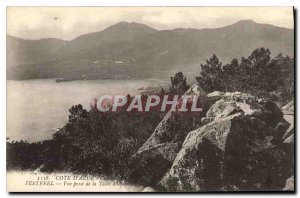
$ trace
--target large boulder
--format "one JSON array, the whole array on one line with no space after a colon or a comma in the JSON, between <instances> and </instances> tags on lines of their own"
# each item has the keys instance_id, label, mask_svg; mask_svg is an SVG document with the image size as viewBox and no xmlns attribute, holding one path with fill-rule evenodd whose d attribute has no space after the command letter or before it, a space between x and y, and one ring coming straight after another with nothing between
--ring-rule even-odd
<instances>
[{"instance_id":1,"label":"large boulder","mask_svg":"<svg viewBox=\"0 0 300 198\"><path fill-rule=\"evenodd\" d=\"M232 95L236 98L223 98L214 103L211 107L206 114L207 119L203 118L203 123L209 120L213 121L214 120L234 114L238 112L241 112L246 115L255 117L269 124L270 126L275 127L279 122L283 120L283 114L279 107L275 103L270 100L264 99L256 101L252 100L243 100L247 97L241 95L241 98L238 98L239 95ZM287 124L289 123L284 123Z\"/></svg>"},{"instance_id":2,"label":"large boulder","mask_svg":"<svg viewBox=\"0 0 300 198\"><path fill-rule=\"evenodd\" d=\"M250 94L248 94L240 92L226 92L226 93L218 91L213 91L215 92L208 93L207 96L208 99L214 102L221 99L222 98L226 100L233 100L237 102L246 102L255 101L255 97Z\"/></svg>"},{"instance_id":3,"label":"large boulder","mask_svg":"<svg viewBox=\"0 0 300 198\"><path fill-rule=\"evenodd\" d=\"M185 113L170 111L166 113L163 119L158 125L153 133L149 138L135 154L131 157L130 162L131 172L129 177L133 180L143 184L149 185L153 185L157 183L162 177L166 171L170 168L177 154L181 147L182 143L189 131L195 129L199 127L201 123L201 114L205 113L200 113L200 115L188 118ZM205 94L201 87L196 85L192 85L185 95L195 95L204 98ZM176 102L178 105L181 101L180 100ZM187 120L189 120L187 124Z\"/></svg>"},{"instance_id":4,"label":"large boulder","mask_svg":"<svg viewBox=\"0 0 300 198\"><path fill-rule=\"evenodd\" d=\"M255 117L249 116L242 112L237 113L217 119L202 127L189 133L184 142L182 148L176 157L170 170L167 172L158 185L162 190L171 191L207 191L230 190L279 190L283 188L285 180L287 177L284 164L286 158L286 154L284 150L278 147L271 142L276 131L267 123Z\"/></svg>"},{"instance_id":5,"label":"large boulder","mask_svg":"<svg viewBox=\"0 0 300 198\"><path fill-rule=\"evenodd\" d=\"M166 142L171 142L177 134L175 132L171 131L170 130L172 124L173 124L172 120L174 119L177 114L173 111L169 110L166 114L163 119L158 125L153 133L150 137L143 145L139 150L138 153L156 144L158 144ZM200 97L205 97L205 94L201 87L200 87L196 85L192 85L191 88L183 95L196 95ZM180 101L176 102L180 104Z\"/></svg>"},{"instance_id":6,"label":"large boulder","mask_svg":"<svg viewBox=\"0 0 300 198\"><path fill-rule=\"evenodd\" d=\"M161 143L163 144L158 144L150 146L146 149L135 155L131 165L132 170L131 174L130 179L136 182L149 185L154 186L159 178L162 178L166 171L172 164L173 161L180 149L180 145L177 143Z\"/></svg>"},{"instance_id":7,"label":"large boulder","mask_svg":"<svg viewBox=\"0 0 300 198\"><path fill-rule=\"evenodd\" d=\"M237 106L236 102L232 101L233 100L227 101L223 100L225 99L220 99L214 104L212 106L207 112L206 115L206 117L212 118L216 118L225 117L231 114L231 113L235 113L242 110Z\"/></svg>"},{"instance_id":8,"label":"large boulder","mask_svg":"<svg viewBox=\"0 0 300 198\"><path fill-rule=\"evenodd\" d=\"M132 157L130 167L132 168L131 179L164 191L210 191L265 190L282 190L288 177L293 176L294 158L293 160L294 136L286 132L290 125L283 117L283 113L273 101L266 99L256 100L253 96L238 92L233 93L214 93L206 97L206 117L198 116L197 121L201 120L202 124L186 123L187 117L179 117L170 110L159 124L152 135ZM193 85L186 94L196 94L201 95L202 91ZM218 101L215 101L216 97L220 97Z\"/></svg>"}]
</instances>

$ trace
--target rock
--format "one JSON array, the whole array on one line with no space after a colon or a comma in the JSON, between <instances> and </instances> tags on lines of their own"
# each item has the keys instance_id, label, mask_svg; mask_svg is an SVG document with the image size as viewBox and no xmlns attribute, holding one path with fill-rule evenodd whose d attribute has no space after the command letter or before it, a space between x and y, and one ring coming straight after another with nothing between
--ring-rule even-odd
<instances>
[{"instance_id":1,"label":"rock","mask_svg":"<svg viewBox=\"0 0 300 198\"><path fill-rule=\"evenodd\" d=\"M261 119L262 119L266 122L270 124L271 126L275 127L277 123L283 119L283 113L279 107L278 107L276 103L268 99L261 99L263 100L259 100L259 104L260 104L263 106L262 111L263 109L263 113Z\"/></svg>"},{"instance_id":2,"label":"rock","mask_svg":"<svg viewBox=\"0 0 300 198\"><path fill-rule=\"evenodd\" d=\"M261 116L262 112L263 113L261 108L263 107L257 105L257 104L252 103L252 104L243 103L239 102L236 102L236 105L241 109L244 114L248 116L252 116L256 117Z\"/></svg>"},{"instance_id":3,"label":"rock","mask_svg":"<svg viewBox=\"0 0 300 198\"><path fill-rule=\"evenodd\" d=\"M236 104L231 104L226 106L221 114L217 116L217 118L224 117L226 117L235 113L240 112L241 112L241 109L239 108L238 107Z\"/></svg>"},{"instance_id":4,"label":"rock","mask_svg":"<svg viewBox=\"0 0 300 198\"><path fill-rule=\"evenodd\" d=\"M291 101L281 108L283 109L281 110L294 111L294 100Z\"/></svg>"},{"instance_id":5,"label":"rock","mask_svg":"<svg viewBox=\"0 0 300 198\"><path fill-rule=\"evenodd\" d=\"M277 138L285 139L285 137L284 137L287 132L288 132L287 130L289 129L290 125L291 124L284 119L280 120L282 121L279 121L275 128L277 132Z\"/></svg>"},{"instance_id":6,"label":"rock","mask_svg":"<svg viewBox=\"0 0 300 198\"><path fill-rule=\"evenodd\" d=\"M233 186L240 190L278 190L283 188L282 178L286 176L282 166L285 159L285 152L281 149L275 147L271 142L274 131L269 125L255 117L246 116L241 112L216 120L193 131L188 134L182 146L182 148L176 157L171 168L165 175L159 183L159 187L168 191L217 191L223 189L224 185Z\"/></svg>"},{"instance_id":7,"label":"rock","mask_svg":"<svg viewBox=\"0 0 300 198\"><path fill-rule=\"evenodd\" d=\"M264 121L274 127L275 127L278 122L282 120L283 116L283 114L282 112L275 102L272 101L267 99L260 99L262 100L247 102L249 103L242 103L238 102L236 103L239 108L248 116L252 116L260 119Z\"/></svg>"},{"instance_id":8,"label":"rock","mask_svg":"<svg viewBox=\"0 0 300 198\"><path fill-rule=\"evenodd\" d=\"M145 188L141 191L144 192L155 192L157 191L153 188L148 186L148 187Z\"/></svg>"},{"instance_id":9,"label":"rock","mask_svg":"<svg viewBox=\"0 0 300 198\"><path fill-rule=\"evenodd\" d=\"M236 97L235 100L233 97L225 99L223 98L214 103L208 111L207 110L206 116L212 118L210 117L215 117L216 119L234 114L238 112L243 112L244 115L258 118L269 124L274 127L275 127L277 123L283 120L283 114L281 110L277 107L276 103L266 99L263 99L259 101L256 101L250 100L246 102L238 102L237 97L240 97L241 99L248 98L242 94L232 94L232 96ZM203 121L208 121L205 119L203 119ZM283 124L287 124L286 122Z\"/></svg>"},{"instance_id":10,"label":"rock","mask_svg":"<svg viewBox=\"0 0 300 198\"><path fill-rule=\"evenodd\" d=\"M207 93L207 97L220 97L220 98L226 93L218 91L213 91L215 92L212 92L208 94Z\"/></svg>"},{"instance_id":11,"label":"rock","mask_svg":"<svg viewBox=\"0 0 300 198\"><path fill-rule=\"evenodd\" d=\"M129 177L140 182L147 185L152 185L160 180L163 175L171 165L185 138L189 131L184 129L180 126L178 126L179 121L183 121L180 123L184 123L183 119L186 118L183 113L182 115L171 111L169 111L158 125L153 133L149 138L135 154L131 157L132 171ZM206 96L204 92L200 87L196 85L192 85L190 89L184 94L189 95ZM189 125L188 127L192 130L200 126L198 125ZM201 123L201 117L196 117L195 123Z\"/></svg>"},{"instance_id":12,"label":"rock","mask_svg":"<svg viewBox=\"0 0 300 198\"><path fill-rule=\"evenodd\" d=\"M221 99L226 99L229 97L224 95L226 94L226 93L219 91L215 91L210 93L209 92L206 96L206 101L207 99L209 107L211 106L217 101Z\"/></svg>"},{"instance_id":13,"label":"rock","mask_svg":"<svg viewBox=\"0 0 300 198\"><path fill-rule=\"evenodd\" d=\"M240 111L240 109L236 104L234 101L226 101L222 99L221 99L214 104L211 107L207 112L206 115L208 117L214 117L216 118L225 117L229 115Z\"/></svg>"},{"instance_id":14,"label":"rock","mask_svg":"<svg viewBox=\"0 0 300 198\"><path fill-rule=\"evenodd\" d=\"M285 191L294 191L295 190L294 187L294 176L291 177L287 179L285 187L282 189Z\"/></svg>"},{"instance_id":15,"label":"rock","mask_svg":"<svg viewBox=\"0 0 300 198\"><path fill-rule=\"evenodd\" d=\"M169 131L169 127L171 123L170 121L173 117L174 119L174 112L170 111L166 113L166 114L162 121L159 123L154 132L150 137L143 145L139 150L143 150L149 146L162 143L165 142L172 141L172 137L168 138L166 138L167 134L169 136L171 132ZM205 94L201 87L200 87L196 85L192 85L191 88L183 95L190 95L205 96Z\"/></svg>"},{"instance_id":16,"label":"rock","mask_svg":"<svg viewBox=\"0 0 300 198\"><path fill-rule=\"evenodd\" d=\"M204 96L202 97L206 96L206 94L204 90L198 85L197 84L193 84L190 88L185 94L186 95L191 95L194 94L192 95Z\"/></svg>"},{"instance_id":17,"label":"rock","mask_svg":"<svg viewBox=\"0 0 300 198\"><path fill-rule=\"evenodd\" d=\"M210 108L206 113L206 117L216 117L220 114L222 113L226 106L225 101L222 99L219 100L213 104Z\"/></svg>"},{"instance_id":18,"label":"rock","mask_svg":"<svg viewBox=\"0 0 300 198\"><path fill-rule=\"evenodd\" d=\"M132 157L130 166L132 170L130 175L130 179L136 182L149 185L154 185L165 173L166 169L170 167L178 152L180 148L178 143L161 143L163 144L158 144L151 146L144 150L140 150Z\"/></svg>"},{"instance_id":19,"label":"rock","mask_svg":"<svg viewBox=\"0 0 300 198\"><path fill-rule=\"evenodd\" d=\"M212 92L206 95L208 96L206 96L208 99L209 100L213 103L221 99L224 94L224 92L217 91L213 91L215 92Z\"/></svg>"},{"instance_id":20,"label":"rock","mask_svg":"<svg viewBox=\"0 0 300 198\"><path fill-rule=\"evenodd\" d=\"M273 101L266 99L256 100L253 96L239 92L229 93L214 92L207 95L206 117L197 117L204 126L179 125L185 121L186 117L177 118L172 112L168 112L159 124L152 135L134 155L131 160L132 167L131 178L137 181L163 191L217 191L282 190L288 177L293 176L294 158L293 160L294 137L286 132L290 124L284 120L282 111ZM193 85L186 94L204 95L202 91ZM221 97L218 101L214 101L215 97Z\"/></svg>"},{"instance_id":21,"label":"rock","mask_svg":"<svg viewBox=\"0 0 300 198\"><path fill-rule=\"evenodd\" d=\"M286 132L283 136L283 138L284 140L291 136L293 133L294 135L294 128L291 129L286 131Z\"/></svg>"},{"instance_id":22,"label":"rock","mask_svg":"<svg viewBox=\"0 0 300 198\"><path fill-rule=\"evenodd\" d=\"M41 165L33 171L33 174L37 174L36 175L40 173L41 171L41 169L42 171L45 165L43 164Z\"/></svg>"},{"instance_id":23,"label":"rock","mask_svg":"<svg viewBox=\"0 0 300 198\"><path fill-rule=\"evenodd\" d=\"M295 159L294 160L295 154L295 150L294 137L294 133L291 133L283 142L283 144L281 144L281 148L283 149L286 154L285 163L284 162L285 167L285 171L286 173L289 177L293 175L294 175Z\"/></svg>"},{"instance_id":24,"label":"rock","mask_svg":"<svg viewBox=\"0 0 300 198\"><path fill-rule=\"evenodd\" d=\"M248 102L255 101L255 97L250 94L248 94L240 92L227 92L221 97L224 99L229 100L233 100L237 102L244 102L242 103Z\"/></svg>"},{"instance_id":25,"label":"rock","mask_svg":"<svg viewBox=\"0 0 300 198\"><path fill-rule=\"evenodd\" d=\"M284 143L289 144L294 144L294 134L292 134L284 140Z\"/></svg>"},{"instance_id":26,"label":"rock","mask_svg":"<svg viewBox=\"0 0 300 198\"><path fill-rule=\"evenodd\" d=\"M294 133L294 129L293 129L288 136L284 139L283 143L283 147L285 151L289 157L287 160L287 162L291 165L289 166L294 167L294 152L295 148L294 141L295 136Z\"/></svg>"},{"instance_id":27,"label":"rock","mask_svg":"<svg viewBox=\"0 0 300 198\"><path fill-rule=\"evenodd\" d=\"M213 121L214 121L215 117L205 117L201 118L201 123L204 125L209 123Z\"/></svg>"}]
</instances>

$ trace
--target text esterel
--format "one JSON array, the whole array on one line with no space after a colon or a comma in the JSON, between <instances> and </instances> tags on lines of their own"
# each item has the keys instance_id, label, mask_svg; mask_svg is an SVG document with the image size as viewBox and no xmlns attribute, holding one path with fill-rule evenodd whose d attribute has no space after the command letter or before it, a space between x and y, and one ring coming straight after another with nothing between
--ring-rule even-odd
<instances>
[{"instance_id":1,"label":"text esterel","mask_svg":"<svg viewBox=\"0 0 300 198\"><path fill-rule=\"evenodd\" d=\"M130 102L126 110L127 111L131 111L135 109L139 111L143 111L145 112L150 111L151 107L160 106L160 111L166 111L168 105L172 107L167 109L171 110L183 112L191 111L192 112L199 112L203 111L203 108L197 107L198 99L198 95L185 95L181 96L177 95L173 95L170 100L169 95L164 95L162 99L157 95L148 95L145 104L143 104L142 99L142 95L136 95ZM111 111L117 111L118 107L123 107L127 104L128 100L126 96L122 95L114 95L116 96L109 95L105 95L100 97L97 101L97 106L98 110L102 112ZM188 108L187 104L191 104Z\"/></svg>"}]
</instances>

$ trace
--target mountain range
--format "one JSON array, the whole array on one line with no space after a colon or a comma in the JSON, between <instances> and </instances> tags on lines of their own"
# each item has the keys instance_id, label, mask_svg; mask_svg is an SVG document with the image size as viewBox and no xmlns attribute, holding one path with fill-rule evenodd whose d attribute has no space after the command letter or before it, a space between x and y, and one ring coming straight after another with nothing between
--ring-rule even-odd
<instances>
[{"instance_id":1,"label":"mountain range","mask_svg":"<svg viewBox=\"0 0 300 198\"><path fill-rule=\"evenodd\" d=\"M251 20L243 20L231 25L219 28L205 29L180 28L169 30L157 30L146 25L138 23L121 22L111 26L101 31L82 35L74 39L69 41L53 38L48 38L37 40L27 40L7 35L7 79L57 78L85 78L89 79L100 78L141 78L169 76L171 72L178 71L200 73L200 67L198 66L215 53L223 63L228 63L231 59L236 58L247 57L255 49L261 47L269 48L274 57L279 53L294 57L294 30L275 26L274 25L257 23Z\"/></svg>"}]
</instances>

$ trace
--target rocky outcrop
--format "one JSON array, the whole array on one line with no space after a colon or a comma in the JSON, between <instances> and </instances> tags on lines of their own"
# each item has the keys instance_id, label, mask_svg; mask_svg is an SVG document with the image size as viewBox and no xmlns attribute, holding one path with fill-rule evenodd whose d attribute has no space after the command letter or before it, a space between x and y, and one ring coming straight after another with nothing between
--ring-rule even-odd
<instances>
[{"instance_id":1,"label":"rocky outcrop","mask_svg":"<svg viewBox=\"0 0 300 198\"><path fill-rule=\"evenodd\" d=\"M172 191L214 191L231 186L235 186L240 190L261 190L268 189L276 190L281 189L283 178L286 174L282 171L278 172L278 170L282 170L286 155L284 151L278 148L271 142L276 131L262 121L256 118L243 115L241 112L212 122L194 131L190 132L186 139L171 168L161 181L159 185L165 189Z\"/></svg>"},{"instance_id":2,"label":"rocky outcrop","mask_svg":"<svg viewBox=\"0 0 300 198\"><path fill-rule=\"evenodd\" d=\"M203 126L188 133L182 143L171 138L176 135L176 131L170 131L168 127L164 127L172 115L167 116L147 141L135 155L136 159L143 159L138 162L140 174L134 173L143 180L149 180L147 183L162 191L234 191L253 190L257 191L274 190L282 190L286 184L286 180L293 175L294 161L293 157L294 137L292 131L287 135L286 131L289 127L289 123L284 120L282 111L277 107L276 103L266 99L256 100L250 95L237 92L235 93L213 94L218 96L221 95L220 99L214 103L206 113L206 117L201 119ZM168 134L172 134L169 139L165 143L164 138ZM150 169L151 164L154 168ZM154 161L154 165L150 163Z\"/></svg>"},{"instance_id":3,"label":"rocky outcrop","mask_svg":"<svg viewBox=\"0 0 300 198\"><path fill-rule=\"evenodd\" d=\"M180 125L177 124L184 123L185 114L179 114L173 111L168 111L161 122L159 123L154 132L146 142L142 146L132 157L130 161L132 170L130 175L130 179L134 180L147 185L156 184L170 167L176 156L188 132L185 128L187 128L184 124ZM196 95L200 97L204 97L205 95L204 91L198 85L193 85L184 95ZM200 126L196 124L201 123L199 117L198 120L194 120L193 122L188 124L188 128L193 129L195 129ZM179 101L176 103L180 103L180 99Z\"/></svg>"},{"instance_id":4,"label":"rocky outcrop","mask_svg":"<svg viewBox=\"0 0 300 198\"><path fill-rule=\"evenodd\" d=\"M215 102L216 101L222 98L228 100L232 100L240 102L253 101L255 100L255 97L249 94L244 93L240 92L226 92L226 93L218 91L213 91L215 92L208 93L206 97Z\"/></svg>"},{"instance_id":5,"label":"rocky outcrop","mask_svg":"<svg viewBox=\"0 0 300 198\"><path fill-rule=\"evenodd\" d=\"M153 145L154 145L166 142L170 142L174 139L173 134L174 136L177 134L170 132L169 128L170 129L171 127L169 126L173 124L174 123L170 122L174 117L174 112L172 111L168 111L170 112L167 112L162 121L159 123L154 132L151 136L143 145L139 150L138 153L140 153L144 150ZM190 95L205 96L205 92L202 89L202 88L196 85L194 85L183 95ZM179 103L180 101L176 102Z\"/></svg>"},{"instance_id":6,"label":"rocky outcrop","mask_svg":"<svg viewBox=\"0 0 300 198\"><path fill-rule=\"evenodd\" d=\"M168 191L205 191L234 190L281 190L285 183L285 179L290 175L293 168L293 163L287 163L292 157L286 146L282 146L284 132L290 125L283 120L283 114L274 102L267 100L262 100L256 101L243 98L225 98L221 97L208 111L202 121L205 125L200 128L189 133L184 142L182 148L176 157L171 168L159 183L159 187Z\"/></svg>"},{"instance_id":7,"label":"rocky outcrop","mask_svg":"<svg viewBox=\"0 0 300 198\"><path fill-rule=\"evenodd\" d=\"M276 104L270 100L264 99L257 101L250 100L246 104L245 100L248 97L243 96L239 99L236 95L232 95L235 97L225 97L219 100L207 111L206 116L207 118L203 118L203 120L209 119L214 120L239 112L241 112L248 116L253 116L258 118L266 122L274 127L279 123L283 119L283 115L282 111L278 108Z\"/></svg>"},{"instance_id":8,"label":"rocky outcrop","mask_svg":"<svg viewBox=\"0 0 300 198\"><path fill-rule=\"evenodd\" d=\"M155 186L158 180L164 175L166 171L172 164L172 163L180 149L180 145L177 143L160 143L162 144L157 144L149 147L141 152L137 154L135 154L131 162L131 166L132 170L130 177L131 180L144 184Z\"/></svg>"}]
</instances>

